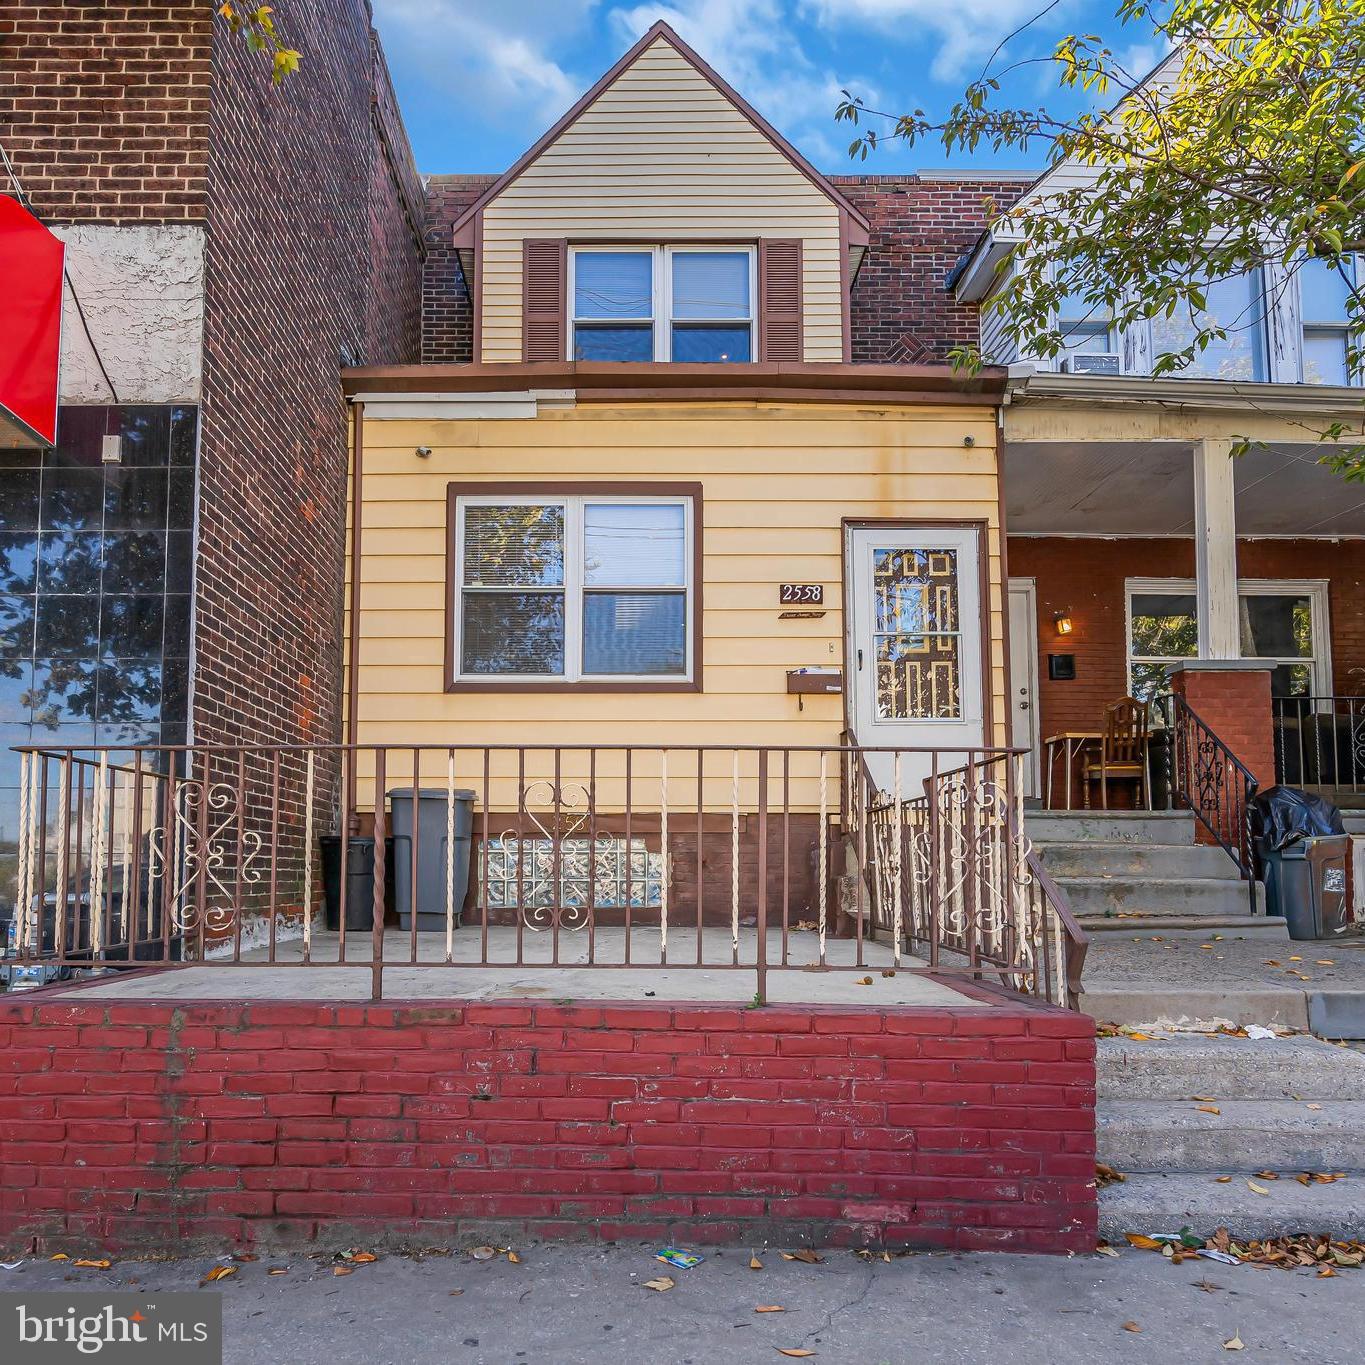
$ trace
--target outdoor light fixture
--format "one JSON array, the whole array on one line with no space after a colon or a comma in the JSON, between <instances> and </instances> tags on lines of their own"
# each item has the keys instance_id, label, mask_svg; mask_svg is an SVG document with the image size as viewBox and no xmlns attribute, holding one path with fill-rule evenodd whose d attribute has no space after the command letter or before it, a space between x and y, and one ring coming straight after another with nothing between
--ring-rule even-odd
<instances>
[{"instance_id":1,"label":"outdoor light fixture","mask_svg":"<svg viewBox=\"0 0 1365 1365\"><path fill-rule=\"evenodd\" d=\"M1072 634L1074 627L1069 608L1054 614L1054 625L1058 636L1066 636Z\"/></svg>"}]
</instances>

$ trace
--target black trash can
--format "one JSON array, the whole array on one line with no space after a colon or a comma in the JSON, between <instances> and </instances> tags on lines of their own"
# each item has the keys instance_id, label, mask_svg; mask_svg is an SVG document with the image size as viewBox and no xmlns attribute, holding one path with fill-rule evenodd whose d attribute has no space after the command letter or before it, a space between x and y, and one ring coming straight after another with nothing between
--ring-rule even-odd
<instances>
[{"instance_id":1,"label":"black trash can","mask_svg":"<svg viewBox=\"0 0 1365 1365\"><path fill-rule=\"evenodd\" d=\"M409 928L415 904L418 929L443 931L446 921L448 810L446 789L421 789L417 802L419 824L414 825L412 788L390 790L391 824L395 848L393 875L396 908L401 928ZM457 928L468 884L475 792L457 788L453 793L454 803L453 896L455 924ZM412 851L414 828L418 831L416 883L414 898Z\"/></svg>"},{"instance_id":2,"label":"black trash can","mask_svg":"<svg viewBox=\"0 0 1365 1365\"><path fill-rule=\"evenodd\" d=\"M351 837L347 842L346 927L348 932L372 930L373 912L375 845L374 837ZM324 889L324 920L327 930L338 931L341 920L341 835L323 835L319 839ZM394 905L393 863L394 857L394 839L388 836L385 841L386 867L385 913L391 913Z\"/></svg>"},{"instance_id":3,"label":"black trash can","mask_svg":"<svg viewBox=\"0 0 1365 1365\"><path fill-rule=\"evenodd\" d=\"M1280 784L1258 795L1252 808L1253 835L1266 886L1267 913L1284 916L1290 938L1298 941L1333 937L1342 932L1351 920L1346 876L1349 839L1345 833L1339 811L1332 803L1317 795Z\"/></svg>"}]
</instances>

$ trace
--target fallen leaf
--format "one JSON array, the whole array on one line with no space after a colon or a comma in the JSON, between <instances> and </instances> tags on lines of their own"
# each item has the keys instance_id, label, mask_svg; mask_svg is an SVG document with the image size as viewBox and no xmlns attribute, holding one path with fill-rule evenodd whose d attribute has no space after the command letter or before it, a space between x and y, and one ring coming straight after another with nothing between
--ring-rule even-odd
<instances>
[{"instance_id":1,"label":"fallen leaf","mask_svg":"<svg viewBox=\"0 0 1365 1365\"><path fill-rule=\"evenodd\" d=\"M1292 962L1300 962L1304 959L1299 955L1292 955L1287 959Z\"/></svg>"},{"instance_id":2,"label":"fallen leaf","mask_svg":"<svg viewBox=\"0 0 1365 1365\"><path fill-rule=\"evenodd\" d=\"M1190 1099L1196 1102L1212 1103L1216 1101L1217 1097L1204 1095L1192 1095Z\"/></svg>"},{"instance_id":3,"label":"fallen leaf","mask_svg":"<svg viewBox=\"0 0 1365 1365\"><path fill-rule=\"evenodd\" d=\"M1239 1336L1235 1335L1231 1338L1223 1343L1223 1349L1230 1351L1239 1351L1245 1349L1244 1345Z\"/></svg>"},{"instance_id":4,"label":"fallen leaf","mask_svg":"<svg viewBox=\"0 0 1365 1365\"><path fill-rule=\"evenodd\" d=\"M1246 1182L1249 1189L1254 1193L1259 1195L1268 1196L1269 1190L1264 1186L1249 1178Z\"/></svg>"},{"instance_id":5,"label":"fallen leaf","mask_svg":"<svg viewBox=\"0 0 1365 1365\"><path fill-rule=\"evenodd\" d=\"M70 1259L66 1253L55 1253L50 1258L51 1261L65 1261Z\"/></svg>"},{"instance_id":6,"label":"fallen leaf","mask_svg":"<svg viewBox=\"0 0 1365 1365\"><path fill-rule=\"evenodd\" d=\"M1209 951L1213 950L1211 944L1201 944L1199 946L1201 950Z\"/></svg>"},{"instance_id":7,"label":"fallen leaf","mask_svg":"<svg viewBox=\"0 0 1365 1365\"><path fill-rule=\"evenodd\" d=\"M1096 1247L1096 1253L1111 1257L1117 1258L1121 1255L1117 1250L1110 1246L1106 1245L1100 1245Z\"/></svg>"},{"instance_id":8,"label":"fallen leaf","mask_svg":"<svg viewBox=\"0 0 1365 1365\"><path fill-rule=\"evenodd\" d=\"M1194 1282L1193 1287L1207 1293L1211 1293L1218 1292L1223 1287L1211 1281L1206 1277Z\"/></svg>"},{"instance_id":9,"label":"fallen leaf","mask_svg":"<svg viewBox=\"0 0 1365 1365\"><path fill-rule=\"evenodd\" d=\"M1122 1323L1122 1329L1132 1333L1140 1333L1142 1330L1138 1323L1130 1320Z\"/></svg>"},{"instance_id":10,"label":"fallen leaf","mask_svg":"<svg viewBox=\"0 0 1365 1365\"><path fill-rule=\"evenodd\" d=\"M759 1314L778 1313L786 1311L785 1307L777 1305L760 1305L755 1307L754 1311Z\"/></svg>"},{"instance_id":11,"label":"fallen leaf","mask_svg":"<svg viewBox=\"0 0 1365 1365\"><path fill-rule=\"evenodd\" d=\"M269 1267L267 1271L267 1275L283 1275L288 1273L288 1269L285 1267Z\"/></svg>"},{"instance_id":12,"label":"fallen leaf","mask_svg":"<svg viewBox=\"0 0 1365 1365\"><path fill-rule=\"evenodd\" d=\"M1095 1167L1096 1183L1097 1188L1105 1188L1108 1184L1126 1182L1126 1175L1107 1164L1097 1162Z\"/></svg>"},{"instance_id":13,"label":"fallen leaf","mask_svg":"<svg viewBox=\"0 0 1365 1365\"><path fill-rule=\"evenodd\" d=\"M1153 1041L1152 1036L1138 1031L1125 1031L1125 1036L1131 1039L1139 1041Z\"/></svg>"},{"instance_id":14,"label":"fallen leaf","mask_svg":"<svg viewBox=\"0 0 1365 1365\"><path fill-rule=\"evenodd\" d=\"M469 1253L472 1258L480 1261L493 1259L497 1254L496 1249L490 1246L479 1246L472 1249Z\"/></svg>"},{"instance_id":15,"label":"fallen leaf","mask_svg":"<svg viewBox=\"0 0 1365 1365\"><path fill-rule=\"evenodd\" d=\"M1221 1109L1214 1105L1197 1105L1198 1111L1208 1113L1216 1116L1221 1114Z\"/></svg>"},{"instance_id":16,"label":"fallen leaf","mask_svg":"<svg viewBox=\"0 0 1365 1365\"><path fill-rule=\"evenodd\" d=\"M884 978L893 978L896 974L895 969L883 969L880 975Z\"/></svg>"},{"instance_id":17,"label":"fallen leaf","mask_svg":"<svg viewBox=\"0 0 1365 1365\"><path fill-rule=\"evenodd\" d=\"M462 1296L464 1292L463 1288L456 1288L448 1291L448 1296L455 1297Z\"/></svg>"},{"instance_id":18,"label":"fallen leaf","mask_svg":"<svg viewBox=\"0 0 1365 1365\"><path fill-rule=\"evenodd\" d=\"M233 1266L220 1265L212 1268L199 1283L203 1285L221 1280L237 1273L237 1268Z\"/></svg>"},{"instance_id":19,"label":"fallen leaf","mask_svg":"<svg viewBox=\"0 0 1365 1365\"><path fill-rule=\"evenodd\" d=\"M332 1269L333 1276L340 1276L349 1275L354 1273L354 1267L343 1265L334 1265Z\"/></svg>"},{"instance_id":20,"label":"fallen leaf","mask_svg":"<svg viewBox=\"0 0 1365 1365\"><path fill-rule=\"evenodd\" d=\"M873 984L873 977L868 976L858 980L855 984L869 986Z\"/></svg>"},{"instance_id":21,"label":"fallen leaf","mask_svg":"<svg viewBox=\"0 0 1365 1365\"><path fill-rule=\"evenodd\" d=\"M1313 1183L1313 1178L1311 1174L1307 1173L1302 1173L1294 1177L1297 1182L1306 1187Z\"/></svg>"},{"instance_id":22,"label":"fallen leaf","mask_svg":"<svg viewBox=\"0 0 1365 1365\"><path fill-rule=\"evenodd\" d=\"M255 1253L245 1252L240 1253L233 1253L232 1260L242 1263L251 1263L256 1262L259 1258Z\"/></svg>"},{"instance_id":23,"label":"fallen leaf","mask_svg":"<svg viewBox=\"0 0 1365 1365\"><path fill-rule=\"evenodd\" d=\"M1257 1179L1269 1181L1274 1181L1279 1179L1278 1173L1268 1170L1263 1170L1254 1173Z\"/></svg>"},{"instance_id":24,"label":"fallen leaf","mask_svg":"<svg viewBox=\"0 0 1365 1365\"><path fill-rule=\"evenodd\" d=\"M358 1252L351 1255L349 1259L354 1263L365 1264L376 1262L378 1258L375 1254L366 1252Z\"/></svg>"},{"instance_id":25,"label":"fallen leaf","mask_svg":"<svg viewBox=\"0 0 1365 1365\"><path fill-rule=\"evenodd\" d=\"M811 1350L803 1348L776 1348L781 1355L793 1358L804 1358L813 1357L816 1353Z\"/></svg>"},{"instance_id":26,"label":"fallen leaf","mask_svg":"<svg viewBox=\"0 0 1365 1365\"><path fill-rule=\"evenodd\" d=\"M763 1264L755 1254L751 1254L749 1265L750 1270L761 1270L764 1268Z\"/></svg>"},{"instance_id":27,"label":"fallen leaf","mask_svg":"<svg viewBox=\"0 0 1365 1365\"><path fill-rule=\"evenodd\" d=\"M509 1250L507 1254L507 1260L513 1264L521 1264L521 1259L515 1251Z\"/></svg>"},{"instance_id":28,"label":"fallen leaf","mask_svg":"<svg viewBox=\"0 0 1365 1365\"><path fill-rule=\"evenodd\" d=\"M112 1262L108 1259L77 1259L72 1262L73 1267L106 1269L110 1268Z\"/></svg>"},{"instance_id":29,"label":"fallen leaf","mask_svg":"<svg viewBox=\"0 0 1365 1365\"><path fill-rule=\"evenodd\" d=\"M1335 965L1335 961L1330 959L1315 959L1316 965Z\"/></svg>"},{"instance_id":30,"label":"fallen leaf","mask_svg":"<svg viewBox=\"0 0 1365 1365\"><path fill-rule=\"evenodd\" d=\"M1233 1178L1229 1175L1225 1175L1216 1177L1216 1183L1230 1183Z\"/></svg>"},{"instance_id":31,"label":"fallen leaf","mask_svg":"<svg viewBox=\"0 0 1365 1365\"><path fill-rule=\"evenodd\" d=\"M803 1248L793 1253L785 1252L780 1253L783 1259L790 1261L794 1260L809 1264L816 1264L822 1262L823 1258L810 1249Z\"/></svg>"},{"instance_id":32,"label":"fallen leaf","mask_svg":"<svg viewBox=\"0 0 1365 1365\"><path fill-rule=\"evenodd\" d=\"M675 1287L676 1282L671 1276L660 1276L643 1282L643 1287L660 1293L669 1291Z\"/></svg>"},{"instance_id":33,"label":"fallen leaf","mask_svg":"<svg viewBox=\"0 0 1365 1365\"><path fill-rule=\"evenodd\" d=\"M1155 1239L1142 1234L1128 1233L1125 1239L1134 1247L1140 1249L1159 1249L1163 1244Z\"/></svg>"},{"instance_id":34,"label":"fallen leaf","mask_svg":"<svg viewBox=\"0 0 1365 1365\"><path fill-rule=\"evenodd\" d=\"M1306 1103L1306 1108L1311 1111L1320 1111L1322 1107L1321 1104L1315 1103Z\"/></svg>"}]
</instances>

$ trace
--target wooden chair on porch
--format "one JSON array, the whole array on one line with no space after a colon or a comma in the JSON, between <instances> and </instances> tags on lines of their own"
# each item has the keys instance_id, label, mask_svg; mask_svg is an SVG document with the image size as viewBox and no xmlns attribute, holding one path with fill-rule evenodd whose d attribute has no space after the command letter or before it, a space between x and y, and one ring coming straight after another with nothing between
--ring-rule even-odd
<instances>
[{"instance_id":1,"label":"wooden chair on porch","mask_svg":"<svg viewBox=\"0 0 1365 1365\"><path fill-rule=\"evenodd\" d=\"M1147 703L1126 695L1106 708L1104 732L1098 750L1087 755L1083 765L1083 780L1085 807L1091 809L1091 782L1099 781L1101 808L1108 810L1108 783L1113 780L1135 782L1135 809L1142 809L1148 799L1147 760L1149 708Z\"/></svg>"}]
</instances>

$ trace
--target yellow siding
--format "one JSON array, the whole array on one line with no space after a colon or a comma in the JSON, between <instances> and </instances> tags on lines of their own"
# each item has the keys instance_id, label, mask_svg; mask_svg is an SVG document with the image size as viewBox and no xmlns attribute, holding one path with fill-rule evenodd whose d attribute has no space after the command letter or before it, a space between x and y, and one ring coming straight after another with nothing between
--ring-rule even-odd
<instances>
[{"instance_id":1,"label":"yellow siding","mask_svg":"<svg viewBox=\"0 0 1365 1365\"><path fill-rule=\"evenodd\" d=\"M689 239L751 241L759 236L802 238L805 294L804 359L839 362L843 357L839 221L836 206L662 38L653 44L485 208L482 259L482 361L509 362L522 359L522 241L529 237L635 240L664 243Z\"/></svg>"},{"instance_id":2,"label":"yellow siding","mask_svg":"<svg viewBox=\"0 0 1365 1365\"><path fill-rule=\"evenodd\" d=\"M1004 735L1003 629L994 423L991 409L854 408L737 404L728 405L584 406L514 421L367 421L364 440L359 737L361 744L533 744L604 743L645 745L838 744L843 724L842 697L806 696L804 710L785 690L787 669L843 664L841 518L961 519L987 522L993 742ZM626 479L703 484L703 693L445 693L447 484L497 480L612 482ZM827 615L821 620L779 621L778 585L783 582L823 582Z\"/></svg>"}]
</instances>

